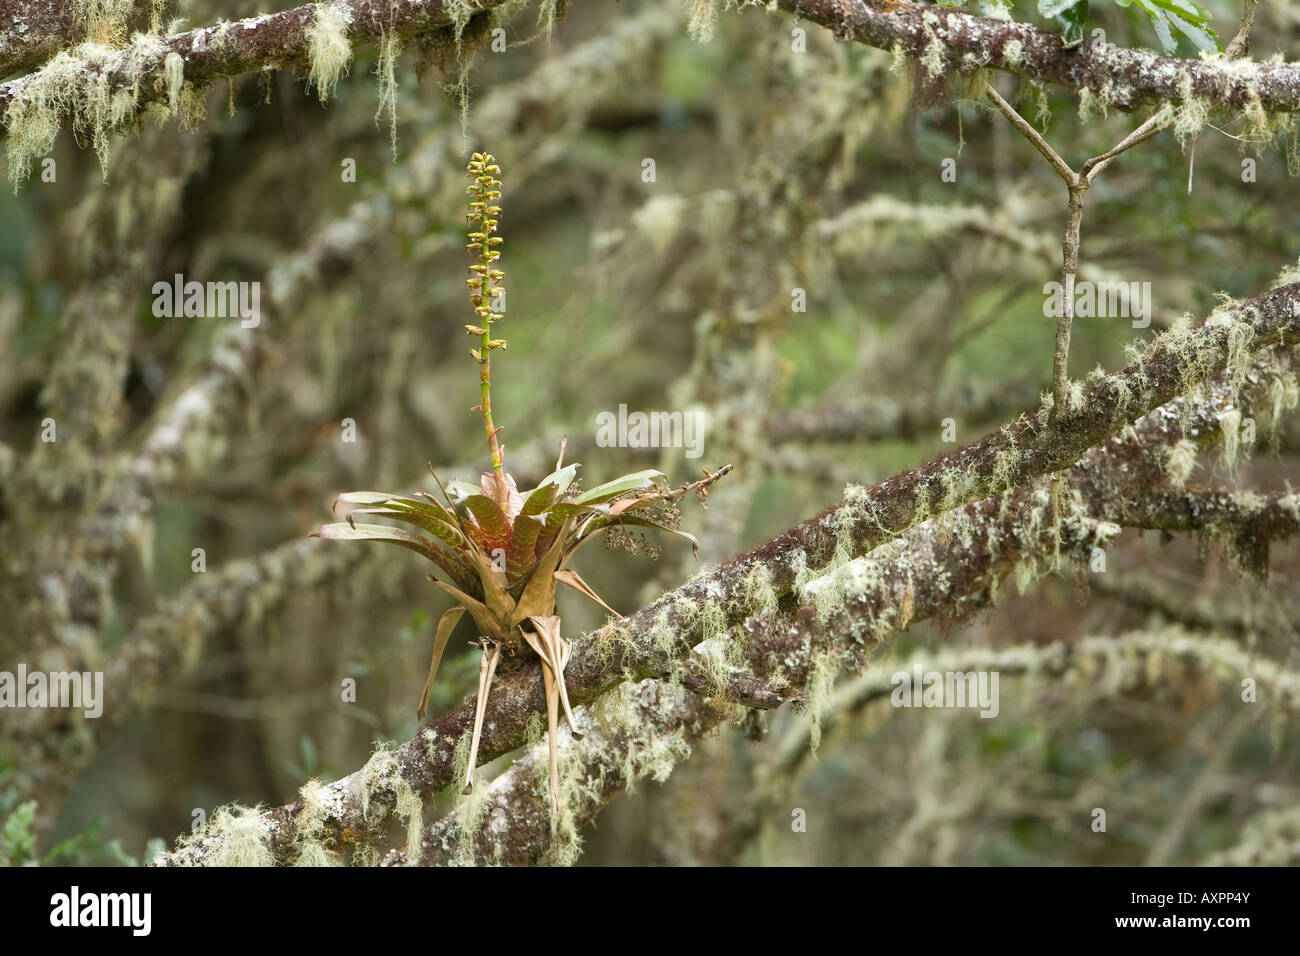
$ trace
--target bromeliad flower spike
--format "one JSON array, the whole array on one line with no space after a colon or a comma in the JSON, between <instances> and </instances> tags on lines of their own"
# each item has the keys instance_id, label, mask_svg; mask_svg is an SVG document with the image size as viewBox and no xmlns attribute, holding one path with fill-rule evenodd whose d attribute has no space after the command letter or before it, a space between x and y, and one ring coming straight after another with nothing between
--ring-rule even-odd
<instances>
[{"instance_id":1,"label":"bromeliad flower spike","mask_svg":"<svg viewBox=\"0 0 1300 956\"><path fill-rule=\"evenodd\" d=\"M429 578L458 602L438 620L430 666L417 713L423 719L430 689L451 633L467 611L480 633L481 658L477 700L464 792L470 793L490 686L503 654L516 655L529 648L540 659L546 699L550 749L550 789L553 812L559 810L557 739L560 708L575 737L579 739L563 675L573 645L561 636L561 621L555 610L556 584L565 584L616 614L568 564L580 547L606 530L624 534L627 527L656 528L683 536L696 548L699 542L677 528L676 503L693 490L703 504L709 486L731 469L729 465L696 481L671 489L660 471L649 470L626 475L586 491L576 490L577 464L563 465L563 443L554 471L535 488L520 493L513 477L504 470L503 450L492 415L490 354L507 346L504 339L492 339L491 328L501 317L491 305L504 292L502 272L495 267L502 239L495 234L501 212L499 168L490 154L474 153L469 164L469 250L478 254L467 283L477 322L465 328L480 341L470 353L480 368L480 405L492 469L478 483L438 481L442 498L419 490L409 495L362 491L342 494L338 500L354 506L344 523L325 524L313 534L322 538L389 542L414 550L433 563L442 576ZM362 516L382 517L413 525L417 531L357 521Z\"/></svg>"}]
</instances>

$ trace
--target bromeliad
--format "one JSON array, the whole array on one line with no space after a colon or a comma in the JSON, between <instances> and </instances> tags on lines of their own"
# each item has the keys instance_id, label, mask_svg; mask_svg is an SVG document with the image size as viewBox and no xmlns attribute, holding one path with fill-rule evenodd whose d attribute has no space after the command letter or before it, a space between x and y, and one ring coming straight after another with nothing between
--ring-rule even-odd
<instances>
[{"instance_id":1,"label":"bromeliad","mask_svg":"<svg viewBox=\"0 0 1300 956\"><path fill-rule=\"evenodd\" d=\"M579 739L563 675L573 645L563 637L555 606L557 584L565 584L617 615L568 564L577 550L604 531L623 533L627 527L655 528L683 536L697 547L695 538L677 529L676 503L693 490L703 503L711 483L730 470L730 465L678 488L670 488L661 472L650 470L629 474L582 492L576 488L577 464L565 465L563 443L554 471L531 490L520 492L513 477L504 470L503 451L492 416L490 355L507 343L491 337L491 326L502 317L491 306L504 292L502 272L494 266L499 258L500 171L491 154L475 153L469 165L469 251L479 253L467 283L477 322L465 328L481 341L470 353L480 368L480 405L492 468L478 483L437 481L441 496L418 491L406 495L364 491L341 494L338 500L353 506L345 522L323 525L314 535L337 540L370 540L397 544L420 553L435 565L443 577L429 577L458 602L438 620L428 676L416 714L424 719L429 692L451 634L463 614L468 611L480 635L481 655L477 702L463 792L471 792L490 685L503 655L516 655L526 646L540 659L546 699L550 750L550 791L553 810L559 812L557 737L561 708L575 738ZM358 521L369 515L411 524L416 530Z\"/></svg>"}]
</instances>

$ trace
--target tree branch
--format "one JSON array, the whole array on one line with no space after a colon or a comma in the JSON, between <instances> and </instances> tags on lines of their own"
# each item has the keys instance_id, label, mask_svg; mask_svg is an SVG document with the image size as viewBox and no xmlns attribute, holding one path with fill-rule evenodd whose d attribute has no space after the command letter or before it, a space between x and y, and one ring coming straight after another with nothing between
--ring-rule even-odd
<instances>
[{"instance_id":1,"label":"tree branch","mask_svg":"<svg viewBox=\"0 0 1300 956\"><path fill-rule=\"evenodd\" d=\"M1234 59L1245 57L1249 52L1251 32L1253 28L1256 10L1259 0L1243 0L1243 10L1238 30L1224 51L1226 59Z\"/></svg>"},{"instance_id":2,"label":"tree branch","mask_svg":"<svg viewBox=\"0 0 1300 956\"><path fill-rule=\"evenodd\" d=\"M986 94L996 107L1012 124L1047 160L1069 189L1074 188L1077 178L1075 172L1033 126L1018 113L990 84L986 89Z\"/></svg>"},{"instance_id":3,"label":"tree branch","mask_svg":"<svg viewBox=\"0 0 1300 956\"><path fill-rule=\"evenodd\" d=\"M330 0L320 3L309 3L292 9L170 35L144 47L105 51L89 57L82 68L105 86L108 97L123 91L132 95L137 109L168 97L165 66L168 56L177 55L183 65L184 80L201 87L215 80L265 68L298 67L307 62L310 41L308 31L321 11L336 13L347 22L347 40L354 48L384 39L404 39L454 24L444 0ZM0 84L0 114L3 114L40 79L39 71ZM480 9L487 12L502 5L503 0L476 0Z\"/></svg>"},{"instance_id":4,"label":"tree branch","mask_svg":"<svg viewBox=\"0 0 1300 956\"><path fill-rule=\"evenodd\" d=\"M1085 89L1105 94L1108 103L1124 111L1159 102L1181 103L1189 94L1214 106L1239 111L1249 108L1257 94L1264 110L1284 112L1300 111L1300 66L1255 64L1243 69L1225 69L1219 61L1163 57L1144 50L1089 43L1067 49L1058 33L1021 23L974 16L956 9L911 3L881 4L879 10L866 2L849 3L842 0L776 0L779 8L832 29L837 37L886 50L899 49L906 56L921 59L936 42L948 66L967 73L977 69L992 68L1078 91Z\"/></svg>"},{"instance_id":5,"label":"tree branch","mask_svg":"<svg viewBox=\"0 0 1300 956\"><path fill-rule=\"evenodd\" d=\"M776 669L783 684L802 687L809 682L816 655L837 654L853 668L883 639L933 615L965 616L996 601L997 583L1016 565L1049 557L1064 544L1082 564L1092 546L1105 545L1117 529L1092 519L1074 520L1060 532L1032 517L1052 508L1046 481L1040 487L966 506L959 514L932 519L896 541L817 580L802 591L802 605L751 617L744 625L748 664L756 673ZM558 831L536 810L535 773L545 766L546 751L534 748L488 786L480 802L467 803L429 826L418 845L388 854L388 865L470 863L477 859L509 864L569 862L578 852L578 829L649 772L660 780L694 743L736 714L733 708L687 696L663 681L645 681L639 688L625 687L613 691L615 720L583 717L584 745L567 748L569 793L565 819ZM1171 421L1197 435L1218 435L1217 416L1232 390L1229 374L1217 375L1204 398L1179 399L1143 418L1128 436L1096 446L1066 476L1073 483L1102 471L1126 490L1118 498L1092 481L1084 484L1083 506L1111 517L1125 512L1124 504L1158 476L1141 463L1159 458L1160 442L1177 438ZM1084 659L1102 655L1113 668L1115 646L1131 647L1139 657L1166 656L1194 665L1228 659L1242 663L1246 652L1233 642L1191 638L1174 630L1164 634L1088 639L1073 647L960 650L954 655L967 663L952 667L929 664L925 666L966 671L978 666L1011 674L1033 672L1062 676ZM827 718L890 694L892 687L881 670L873 670L839 695ZM1219 524L1219 514L1211 507L1183 508L1174 494L1162 514L1184 530L1205 530ZM787 774L808 758L810 733L819 734L820 715L816 715L783 745L778 763ZM1297 496L1272 495L1262 508L1279 519L1268 530L1294 534L1300 511ZM1253 383L1240 398L1267 400L1270 359L1263 358L1250 370ZM1293 677L1280 666L1266 661L1263 680L1297 702Z\"/></svg>"},{"instance_id":6,"label":"tree branch","mask_svg":"<svg viewBox=\"0 0 1300 956\"><path fill-rule=\"evenodd\" d=\"M1225 366L1230 334L1239 347L1246 329L1252 349L1300 341L1300 284L1290 284L1218 314L1194 330L1176 329L1157 338L1138 362L1087 387L1079 409L1055 419L1025 416L963 449L867 489L856 489L843 504L809 520L669 593L631 617L615 622L575 643L574 654L565 672L574 704L590 703L623 682L656 676L689 653L710 633L719 634L794 591L801 580L839 557L857 558L930 518L1069 467L1092 446ZM394 773L366 790L368 807L395 807L398 778L420 798L442 789L452 780L455 745L472 721L473 701L467 701L391 752ZM479 755L482 763L514 750L525 742L529 721L545 704L539 667L526 664L501 677L489 701ZM321 788L321 823L327 840L337 847L344 829L364 830L360 771ZM273 858L292 858L296 818L304 807L302 799L261 815ZM210 833L167 858L173 866L198 863L221 844L220 834Z\"/></svg>"},{"instance_id":7,"label":"tree branch","mask_svg":"<svg viewBox=\"0 0 1300 956\"><path fill-rule=\"evenodd\" d=\"M0 78L31 68L44 59L71 45L78 37L78 26L74 3L52 3L47 0L0 0Z\"/></svg>"}]
</instances>

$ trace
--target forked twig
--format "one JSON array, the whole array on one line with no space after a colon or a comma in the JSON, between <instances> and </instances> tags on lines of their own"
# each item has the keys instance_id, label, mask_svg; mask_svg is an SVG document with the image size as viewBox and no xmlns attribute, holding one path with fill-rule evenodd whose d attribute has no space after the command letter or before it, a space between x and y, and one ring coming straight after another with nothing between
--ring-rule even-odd
<instances>
[{"instance_id":1,"label":"forked twig","mask_svg":"<svg viewBox=\"0 0 1300 956\"><path fill-rule=\"evenodd\" d=\"M1153 136L1169 125L1173 117L1173 109L1165 105L1109 150L1084 162L1079 171L1074 171L1036 129L989 84L986 89L987 95L996 107L1011 123L1048 161L1067 186L1068 198L1065 235L1062 244L1062 309L1057 318L1052 378L1053 416L1061 415L1066 408L1068 387L1068 356L1074 312L1074 289L1078 271L1078 262L1085 195L1094 178L1122 153Z\"/></svg>"}]
</instances>

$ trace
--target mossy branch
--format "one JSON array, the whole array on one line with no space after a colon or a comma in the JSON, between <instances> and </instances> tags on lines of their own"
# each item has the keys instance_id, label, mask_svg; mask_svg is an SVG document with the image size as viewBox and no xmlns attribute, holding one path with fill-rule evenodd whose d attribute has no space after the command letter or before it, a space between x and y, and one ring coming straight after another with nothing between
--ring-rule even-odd
<instances>
[{"instance_id":1,"label":"mossy branch","mask_svg":"<svg viewBox=\"0 0 1300 956\"><path fill-rule=\"evenodd\" d=\"M465 25L464 7L453 0L332 0L165 36L137 35L131 44L121 49L89 42L62 52L41 69L0 84L0 115L5 119L0 137L35 138L38 142L9 144L10 159L20 175L33 154L44 150L62 122L77 124L101 145L108 133L128 126L145 107L159 103L175 109L178 78L190 91L201 90L214 81L261 69L306 67L321 97L327 96L353 49L372 43L391 43L448 27L459 31ZM480 0L479 10L493 10L505 0Z\"/></svg>"},{"instance_id":2,"label":"mossy branch","mask_svg":"<svg viewBox=\"0 0 1300 956\"><path fill-rule=\"evenodd\" d=\"M573 704L591 703L625 682L658 676L673 658L684 659L709 633L720 634L794 591L801 581L829 571L831 563L861 556L931 518L966 505L996 514L1000 503L994 496L1070 467L1094 445L1215 374L1228 362L1234 328L1250 328L1251 350L1300 342L1300 283L1293 282L1219 314L1195 329L1178 328L1159 337L1134 365L1090 383L1079 409L1051 420L1045 412L1022 418L957 452L866 489L857 489L843 505L810 519L756 549L721 565L632 615L578 641L566 672ZM473 702L468 700L392 752L401 777L421 797L449 785L455 772L454 748L473 718ZM480 748L480 761L492 759L525 744L530 719L545 702L540 668L527 665L501 678L493 692ZM301 808L296 802L264 814L269 844L277 859L286 858L294 838L293 820ZM1047 523L1036 537L1040 548L1060 549L1114 533L1098 523L1085 521L1061 532ZM355 781L350 776L327 786L335 812L327 822L331 833L356 824ZM212 835L171 856L166 862L178 866L197 862L221 840ZM988 576L971 575L975 602L989 599ZM754 579L760 568L764 576L762 607L755 605ZM915 620L923 604L913 589L909 619ZM818 609L800 611L808 627L818 624ZM371 802L395 799L395 794L371 793ZM989 551L990 560L1004 562L1010 554ZM971 555L964 553L958 567L970 567ZM1249 357L1250 351L1236 350L1234 361ZM921 534L935 535L938 529L929 523ZM953 592L943 589L946 607ZM1014 534L1008 540L1032 540Z\"/></svg>"},{"instance_id":3,"label":"mossy branch","mask_svg":"<svg viewBox=\"0 0 1300 956\"><path fill-rule=\"evenodd\" d=\"M1095 689L1099 703L1117 694L1148 695L1157 687L1167 687L1168 667L1156 667L1157 660L1184 668L1185 685L1193 694L1201 685L1196 678L1230 682L1240 673L1258 674L1260 683L1277 692L1282 708L1293 709L1300 705L1296 674L1285 665L1255 656L1238 641L1200 634L1175 626L1157 630L1085 637L1072 644L1023 645L1003 648L974 647L927 654L915 663L924 671L997 671L1003 678L1032 675L1051 680L1042 690L1049 694L1060 694L1058 682L1074 674ZM837 692L827 728L852 728L852 716L876 702L886 700L895 689L890 668L873 668ZM809 758L807 725L791 729L768 776L775 779L789 779Z\"/></svg>"},{"instance_id":4,"label":"mossy branch","mask_svg":"<svg viewBox=\"0 0 1300 956\"><path fill-rule=\"evenodd\" d=\"M31 68L59 51L78 42L82 30L73 3L52 3L47 0L0 0L0 76L8 76Z\"/></svg>"},{"instance_id":5,"label":"mossy branch","mask_svg":"<svg viewBox=\"0 0 1300 956\"><path fill-rule=\"evenodd\" d=\"M1241 112L1249 109L1286 113L1300 110L1300 66L1279 63L1224 66L1227 60L1182 60L1105 44L1066 49L1058 33L1015 22L979 17L948 8L905 3L845 5L837 0L776 0L779 8L832 29L838 37L922 59L937 41L947 52L948 62L970 62L1075 90L1106 91L1107 102L1125 111L1147 103L1182 103L1193 97L1210 106ZM334 0L157 38L141 49L96 48L66 65L83 74L73 82L116 102L110 118L121 126L147 105L172 98L169 79L179 73L197 89L219 79L262 69L308 66L313 27L319 16L346 25L346 43L351 47L410 38L439 28L463 26L464 11L443 0ZM17 69L63 47L73 26L57 19L43 20L9 61ZM7 115L42 83L40 70L0 84L0 115ZM33 15L25 0L3 0L15 6L15 15ZM502 7L505 0L480 0L480 10Z\"/></svg>"},{"instance_id":6,"label":"mossy branch","mask_svg":"<svg viewBox=\"0 0 1300 956\"><path fill-rule=\"evenodd\" d=\"M1269 112L1300 112L1300 65L1279 63L1224 67L1228 60L1167 58L1145 50L1090 43L1067 49L1059 33L1026 24L977 16L949 7L907 3L844 3L839 0L775 0L780 9L834 30L835 36L921 60L937 40L950 63L961 63L969 56L978 69L996 69L1021 76L1040 84L1051 84L1077 91L1107 91L1107 103L1127 112L1146 104L1180 103L1190 96L1227 111L1242 112L1255 106Z\"/></svg>"}]
</instances>

